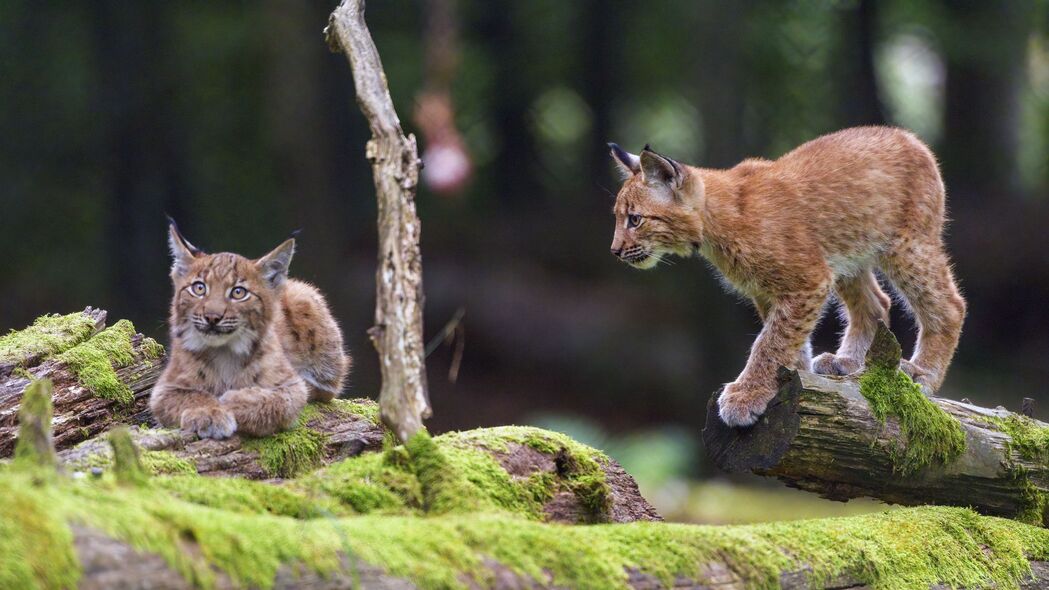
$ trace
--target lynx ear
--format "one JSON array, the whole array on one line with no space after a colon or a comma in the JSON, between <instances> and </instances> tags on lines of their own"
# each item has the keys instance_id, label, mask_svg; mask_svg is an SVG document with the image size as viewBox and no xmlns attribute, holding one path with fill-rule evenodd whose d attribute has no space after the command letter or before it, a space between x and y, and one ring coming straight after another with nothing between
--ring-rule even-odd
<instances>
[{"instance_id":1,"label":"lynx ear","mask_svg":"<svg viewBox=\"0 0 1049 590\"><path fill-rule=\"evenodd\" d=\"M616 164L619 171L624 180L636 174L641 171L640 161L638 156L627 152L618 145L614 143L607 143L613 160Z\"/></svg>"},{"instance_id":2,"label":"lynx ear","mask_svg":"<svg viewBox=\"0 0 1049 590\"><path fill-rule=\"evenodd\" d=\"M295 238L290 238L266 255L255 261L256 268L258 268L264 279L271 288L276 288L283 284L288 275L290 263L294 254L295 246Z\"/></svg>"},{"instance_id":3,"label":"lynx ear","mask_svg":"<svg viewBox=\"0 0 1049 590\"><path fill-rule=\"evenodd\" d=\"M169 247L173 260L171 271L172 278L176 278L184 276L188 271L193 259L202 255L204 253L187 241L181 234L174 219L168 216L169 229L168 234L168 239Z\"/></svg>"},{"instance_id":4,"label":"lynx ear","mask_svg":"<svg viewBox=\"0 0 1049 590\"><path fill-rule=\"evenodd\" d=\"M640 156L640 164L645 182L649 184L666 185L673 189L680 188L684 177L684 168L678 163L653 151L646 145Z\"/></svg>"}]
</instances>

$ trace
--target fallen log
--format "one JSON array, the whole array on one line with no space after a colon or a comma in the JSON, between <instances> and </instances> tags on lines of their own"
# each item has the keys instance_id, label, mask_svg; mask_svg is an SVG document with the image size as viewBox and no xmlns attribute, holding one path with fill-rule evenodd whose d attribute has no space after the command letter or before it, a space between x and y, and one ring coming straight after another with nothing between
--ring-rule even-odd
<instances>
[{"instance_id":1,"label":"fallen log","mask_svg":"<svg viewBox=\"0 0 1049 590\"><path fill-rule=\"evenodd\" d=\"M1001 408L990 409L936 397L928 397L898 369L901 349L889 330L881 326L867 359L867 369L861 377L829 377L781 369L781 387L760 422L748 429L728 428L718 416L715 398L710 401L703 437L708 454L719 468L731 473L748 471L777 478L789 485L841 502L863 495L902 505L936 504L970 507L983 514L1009 517L1040 525L1046 521L1046 500L1049 489L1049 425Z\"/></svg>"},{"instance_id":2,"label":"fallen log","mask_svg":"<svg viewBox=\"0 0 1049 590\"><path fill-rule=\"evenodd\" d=\"M443 588L447 587L530 588L728 588L952 587L1049 588L1049 530L955 508L922 508L845 518L724 527L637 523L574 527L546 522L536 503L555 494L549 486L558 481L593 505L609 501L608 481L597 470L603 455L566 437L537 429L510 427L453 433L434 438L419 433L403 445L345 460L300 479L279 484L193 475L153 475L127 430L118 429L109 436L115 464L96 476L68 477L56 472L46 430L51 398L47 381L37 381L27 390L22 410L25 435L18 440L17 460L0 471L0 587L311 588ZM413 510L402 510L396 505L413 494L423 499ZM385 505L367 490L388 485ZM552 462L554 473L528 466Z\"/></svg>"},{"instance_id":3,"label":"fallen log","mask_svg":"<svg viewBox=\"0 0 1049 590\"><path fill-rule=\"evenodd\" d=\"M255 479L281 479L294 477L328 464L369 451L380 450L389 432L378 422L378 408L372 400L334 400L329 403L309 405L294 429L269 437L255 439L236 435L224 440L200 439L195 435L177 430L133 426L128 431L136 445L144 451L146 464L156 473L196 473L201 475ZM89 472L92 467L106 467L111 461L111 452L106 440L94 438L74 447L58 452L59 461L71 471Z\"/></svg>"},{"instance_id":4,"label":"fallen log","mask_svg":"<svg viewBox=\"0 0 1049 590\"><path fill-rule=\"evenodd\" d=\"M116 423L145 423L148 419L147 398L163 367L165 349L153 339L138 333L130 322L122 320L106 328L106 311L89 307L82 312L65 315L50 315L39 318L32 326L0 337L0 458L11 456L18 427L18 409L23 393L33 379L47 379L54 384L54 416L53 425L55 444L58 449L65 449L103 432Z\"/></svg>"}]
</instances>

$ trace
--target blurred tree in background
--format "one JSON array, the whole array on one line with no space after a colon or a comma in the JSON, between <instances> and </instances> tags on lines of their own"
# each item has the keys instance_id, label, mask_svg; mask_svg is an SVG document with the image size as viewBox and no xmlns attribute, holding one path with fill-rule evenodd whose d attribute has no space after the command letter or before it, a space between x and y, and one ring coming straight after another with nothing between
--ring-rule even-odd
<instances>
[{"instance_id":1,"label":"blurred tree in background","mask_svg":"<svg viewBox=\"0 0 1049 590\"><path fill-rule=\"evenodd\" d=\"M991 406L1042 393L1049 378L1049 15L1047 0L882 0L673 0L646 2L460 0L453 4L459 54L451 90L455 120L474 166L472 183L457 197L421 191L428 333L435 335L458 308L465 308L466 345L458 382L447 381L450 347L439 347L430 360L434 430L582 415L612 434L673 426L672 440L698 436L708 396L740 371L759 321L696 260L646 273L634 272L607 255L615 181L604 146L611 139L635 151L645 143L692 164L727 167L749 154L774 158L807 139L853 124L895 124L913 129L937 150L946 174L952 218L948 239L971 308L959 353L943 393ZM24 325L41 313L96 305L133 320L145 333L164 338L169 288L163 212L176 216L190 240L203 248L261 255L297 228L304 229L292 273L328 291L356 361L350 395L377 392L378 367L364 331L372 324L376 211L370 171L363 154L368 129L352 104L352 84L341 56L328 54L321 33L332 4L294 0L247 2L6 1L0 4L0 330ZM408 115L426 80L426 5L421 1L371 1L367 12L399 112ZM840 325L829 314L817 335L817 348L829 348ZM908 344L911 322L897 313L895 329ZM699 453L690 453L692 469L701 469Z\"/></svg>"}]
</instances>

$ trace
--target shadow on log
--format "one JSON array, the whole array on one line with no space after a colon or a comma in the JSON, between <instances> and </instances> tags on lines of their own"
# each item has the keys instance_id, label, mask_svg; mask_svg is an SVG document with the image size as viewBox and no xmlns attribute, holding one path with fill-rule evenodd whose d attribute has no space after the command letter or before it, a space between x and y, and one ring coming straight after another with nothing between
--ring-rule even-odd
<instances>
[{"instance_id":1,"label":"shadow on log","mask_svg":"<svg viewBox=\"0 0 1049 590\"><path fill-rule=\"evenodd\" d=\"M719 468L730 473L750 472L779 478L790 486L817 493L826 498L843 501L863 495L902 505L936 504L970 507L983 514L1009 517L1040 524L1045 520L1046 494L1049 487L1049 425L1001 408L992 409L925 395L899 372L900 348L890 331L882 324L868 357L864 376L832 377L781 369L779 391L758 423L747 429L728 428L718 417L716 396L709 401L703 439L708 454ZM890 389L873 381L877 371L893 380ZM917 420L912 413L924 412Z\"/></svg>"}]
</instances>

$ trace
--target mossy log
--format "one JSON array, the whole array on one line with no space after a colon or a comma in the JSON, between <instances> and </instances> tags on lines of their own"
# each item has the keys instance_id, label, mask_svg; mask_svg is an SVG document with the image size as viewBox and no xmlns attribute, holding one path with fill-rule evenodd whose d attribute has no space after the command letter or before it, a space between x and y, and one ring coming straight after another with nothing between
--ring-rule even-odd
<instances>
[{"instance_id":1,"label":"mossy log","mask_svg":"<svg viewBox=\"0 0 1049 590\"><path fill-rule=\"evenodd\" d=\"M295 429L270 437L255 439L235 435L225 440L200 439L192 434L177 430L133 426L129 431L131 438L146 454L147 461L156 471L168 473L191 472L203 475L255 479L278 479L293 477L331 463L369 451L380 450L388 433L378 422L378 407L370 400L336 400L326 404L310 404ZM88 471L93 467L104 467L110 464L111 450L106 440L94 438L59 452L59 461L74 471Z\"/></svg>"},{"instance_id":2,"label":"mossy log","mask_svg":"<svg viewBox=\"0 0 1049 590\"><path fill-rule=\"evenodd\" d=\"M595 469L602 454L562 436L530 428L454 433L433 439L421 432L405 445L344 460L291 486L197 475L151 475L126 430L110 435L117 465L96 477L67 477L56 472L48 453L34 453L41 439L33 434L18 442L17 461L0 469L0 588L498 588L898 588L1049 588L1049 530L955 508L918 508L857 517L724 527L638 522L597 526L551 524L536 508L540 498L551 496L551 478L533 477L521 482L499 467L488 451L522 445L542 453L559 448L574 475L575 493L600 499L597 489L608 486ZM390 485L410 494L410 479L418 485L419 513L378 506L366 489ZM45 425L49 406L44 387L35 387L26 424Z\"/></svg>"},{"instance_id":3,"label":"mossy log","mask_svg":"<svg viewBox=\"0 0 1049 590\"><path fill-rule=\"evenodd\" d=\"M144 423L148 418L146 407L147 398L163 367L165 349L155 341L138 333L130 322L122 320L106 328L106 311L88 307L82 312L40 317L32 326L0 337L0 458L11 456L18 428L18 409L24 392L33 379L46 379L53 383L54 439L57 449L65 449L94 436L121 422Z\"/></svg>"},{"instance_id":4,"label":"mossy log","mask_svg":"<svg viewBox=\"0 0 1049 590\"><path fill-rule=\"evenodd\" d=\"M756 426L745 429L728 428L718 416L715 398L710 401L703 438L708 454L726 472L751 472L779 478L790 486L814 492L826 498L843 501L863 495L902 505L936 504L969 507L983 514L1010 517L1041 525L1046 519L1046 496L1049 486L1049 425L1001 408L990 409L937 397L928 397L899 370L900 347L888 329L881 325L862 376L830 377L781 369L781 388Z\"/></svg>"}]
</instances>

